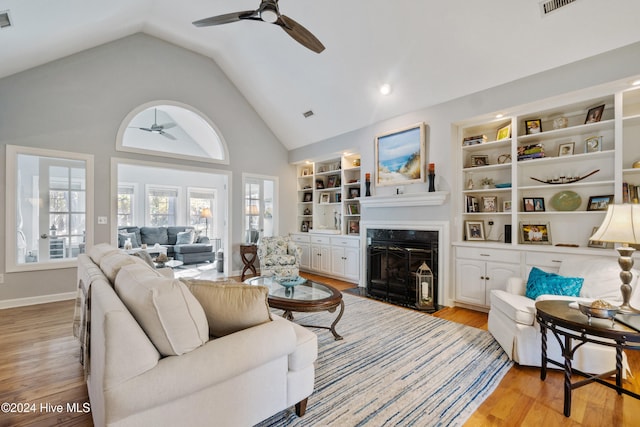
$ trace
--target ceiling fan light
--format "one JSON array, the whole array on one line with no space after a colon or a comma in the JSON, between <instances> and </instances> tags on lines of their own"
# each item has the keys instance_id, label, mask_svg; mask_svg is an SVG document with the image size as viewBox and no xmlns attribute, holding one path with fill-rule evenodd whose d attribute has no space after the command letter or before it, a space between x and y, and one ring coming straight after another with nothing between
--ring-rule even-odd
<instances>
[{"instance_id":1,"label":"ceiling fan light","mask_svg":"<svg viewBox=\"0 0 640 427\"><path fill-rule=\"evenodd\" d=\"M390 84L386 83L384 84L382 84L379 89L380 93L385 96L390 94L392 90L392 88Z\"/></svg>"},{"instance_id":2,"label":"ceiling fan light","mask_svg":"<svg viewBox=\"0 0 640 427\"><path fill-rule=\"evenodd\" d=\"M271 23L275 23L278 19L278 13L276 8L271 5L265 5L265 6L260 12L260 17L264 22Z\"/></svg>"}]
</instances>

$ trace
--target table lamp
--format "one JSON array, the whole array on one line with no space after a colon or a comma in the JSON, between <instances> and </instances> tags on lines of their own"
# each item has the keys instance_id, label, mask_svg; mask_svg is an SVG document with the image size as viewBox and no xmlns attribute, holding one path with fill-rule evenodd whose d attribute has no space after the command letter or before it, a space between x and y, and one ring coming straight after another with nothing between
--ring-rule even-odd
<instances>
[{"instance_id":1,"label":"table lamp","mask_svg":"<svg viewBox=\"0 0 640 427\"><path fill-rule=\"evenodd\" d=\"M208 236L208 230L209 232L208 225L208 219L212 217L212 213L210 209L211 208L203 208L200 213L200 218L205 218L205 223L206 229L205 236L209 237Z\"/></svg>"},{"instance_id":2,"label":"table lamp","mask_svg":"<svg viewBox=\"0 0 640 427\"><path fill-rule=\"evenodd\" d=\"M634 263L632 256L635 249L628 244L640 244L640 204L610 204L607 209L607 213L602 223L590 240L605 242L610 242L623 244L617 248L619 255L618 262L622 270L620 276L622 281L621 290L623 301L619 311L622 313L640 313L640 311L630 306L629 301L632 290L630 283L632 279L631 269Z\"/></svg>"}]
</instances>

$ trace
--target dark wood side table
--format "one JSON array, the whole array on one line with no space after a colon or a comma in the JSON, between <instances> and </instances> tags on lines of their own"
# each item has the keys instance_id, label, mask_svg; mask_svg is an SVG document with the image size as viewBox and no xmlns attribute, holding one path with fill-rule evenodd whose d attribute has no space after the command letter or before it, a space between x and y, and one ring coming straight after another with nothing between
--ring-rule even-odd
<instances>
[{"instance_id":1,"label":"dark wood side table","mask_svg":"<svg viewBox=\"0 0 640 427\"><path fill-rule=\"evenodd\" d=\"M623 349L640 350L640 332L634 328L629 327L617 320L592 318L591 324L587 317L577 309L571 308L568 301L547 300L536 302L536 317L541 329L542 340L541 347L542 354L541 365L541 380L545 381L546 377L547 364L551 364L564 369L564 416L569 417L571 413L571 396L572 390L588 384L592 382L596 382L616 390L620 394L626 394L640 400L640 395L623 388L622 383L623 372L622 355ZM588 374L572 368L572 361L575 351L587 342L612 347L616 349L616 369L611 371L596 375ZM564 358L564 364L547 358L547 331L551 331L558 341ZM573 372L586 378L585 379L571 383ZM615 384L603 380L615 375Z\"/></svg>"},{"instance_id":2,"label":"dark wood side table","mask_svg":"<svg viewBox=\"0 0 640 427\"><path fill-rule=\"evenodd\" d=\"M241 281L245 281L245 273L250 269L252 273L255 277L257 274L255 263L257 259L257 245L253 244L240 244L240 250L241 258L244 266L243 267L241 275Z\"/></svg>"}]
</instances>

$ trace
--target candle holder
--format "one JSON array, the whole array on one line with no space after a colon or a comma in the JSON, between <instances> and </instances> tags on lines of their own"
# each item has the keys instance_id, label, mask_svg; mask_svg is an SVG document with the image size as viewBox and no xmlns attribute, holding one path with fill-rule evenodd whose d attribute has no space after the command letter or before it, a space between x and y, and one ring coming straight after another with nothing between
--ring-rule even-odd
<instances>
[{"instance_id":1,"label":"candle holder","mask_svg":"<svg viewBox=\"0 0 640 427\"><path fill-rule=\"evenodd\" d=\"M370 179L370 173L366 173L365 176L365 196L367 197L371 196L370 187L371 184Z\"/></svg>"},{"instance_id":2,"label":"candle holder","mask_svg":"<svg viewBox=\"0 0 640 427\"><path fill-rule=\"evenodd\" d=\"M429 163L428 170L428 192L435 192L435 164L433 163Z\"/></svg>"}]
</instances>

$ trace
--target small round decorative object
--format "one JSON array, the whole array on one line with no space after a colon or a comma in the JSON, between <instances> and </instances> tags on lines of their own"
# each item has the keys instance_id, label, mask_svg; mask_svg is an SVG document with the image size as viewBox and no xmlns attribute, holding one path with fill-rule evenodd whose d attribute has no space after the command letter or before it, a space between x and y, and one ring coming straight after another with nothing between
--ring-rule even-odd
<instances>
[{"instance_id":1,"label":"small round decorative object","mask_svg":"<svg viewBox=\"0 0 640 427\"><path fill-rule=\"evenodd\" d=\"M275 276L274 279L276 282L285 287L293 287L306 282L308 280L304 278L299 276Z\"/></svg>"},{"instance_id":2,"label":"small round decorative object","mask_svg":"<svg viewBox=\"0 0 640 427\"><path fill-rule=\"evenodd\" d=\"M619 312L619 307L614 306L603 301L601 302L605 304L599 304L602 300L597 300L590 304L579 303L579 308L581 312L587 316L590 324L591 324L591 317L614 320L615 315Z\"/></svg>"},{"instance_id":3,"label":"small round decorative object","mask_svg":"<svg viewBox=\"0 0 640 427\"><path fill-rule=\"evenodd\" d=\"M566 191L562 191L556 194L551 198L550 203L553 208L558 211L573 211L577 209L581 204L582 200L579 194L573 191L567 190Z\"/></svg>"},{"instance_id":4,"label":"small round decorative object","mask_svg":"<svg viewBox=\"0 0 640 427\"><path fill-rule=\"evenodd\" d=\"M635 162L634 162L632 166L634 168L640 168L640 160Z\"/></svg>"}]
</instances>

